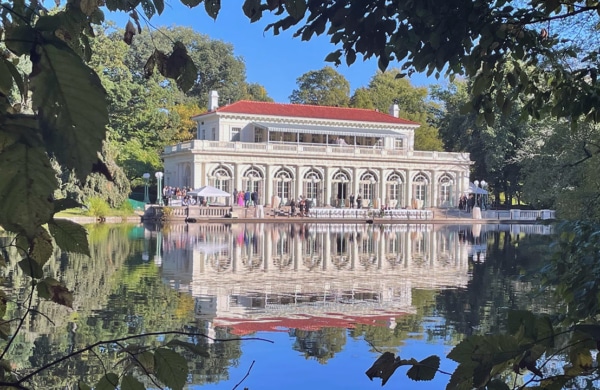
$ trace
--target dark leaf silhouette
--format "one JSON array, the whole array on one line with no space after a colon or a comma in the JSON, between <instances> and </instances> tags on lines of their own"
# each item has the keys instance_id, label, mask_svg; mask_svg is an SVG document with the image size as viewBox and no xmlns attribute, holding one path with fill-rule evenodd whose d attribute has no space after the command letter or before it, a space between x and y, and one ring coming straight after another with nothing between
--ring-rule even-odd
<instances>
[{"instance_id":1,"label":"dark leaf silhouette","mask_svg":"<svg viewBox=\"0 0 600 390\"><path fill-rule=\"evenodd\" d=\"M385 352L380 356L370 368L366 371L366 375L372 380L377 377L382 379L382 386L385 385L391 376L400 365L402 365L400 358L395 356L392 352Z\"/></svg>"}]
</instances>

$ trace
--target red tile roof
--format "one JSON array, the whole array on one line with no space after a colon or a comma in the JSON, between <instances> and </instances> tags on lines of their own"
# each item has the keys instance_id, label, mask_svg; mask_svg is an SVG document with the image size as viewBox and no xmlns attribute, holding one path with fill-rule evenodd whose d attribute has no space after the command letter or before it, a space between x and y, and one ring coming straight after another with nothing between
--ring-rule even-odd
<instances>
[{"instance_id":1,"label":"red tile roof","mask_svg":"<svg viewBox=\"0 0 600 390\"><path fill-rule=\"evenodd\" d=\"M419 125L418 123L373 110L366 109L322 106L298 104L288 104L242 100L226 106L220 107L216 110L195 116L196 118L214 113L231 113L289 117L295 117L353 121L374 122L396 124Z\"/></svg>"},{"instance_id":2,"label":"red tile roof","mask_svg":"<svg viewBox=\"0 0 600 390\"><path fill-rule=\"evenodd\" d=\"M355 316L339 314L330 314L326 316L298 315L294 318L278 317L271 317L253 320L253 319L217 318L214 321L214 326L220 328L229 328L231 334L242 336L262 331L273 332L286 332L290 329L297 329L311 331L316 331L325 328L342 328L351 329L355 328L357 324L361 324L382 327L389 327L390 320L407 314L390 312L383 315L373 315Z\"/></svg>"}]
</instances>

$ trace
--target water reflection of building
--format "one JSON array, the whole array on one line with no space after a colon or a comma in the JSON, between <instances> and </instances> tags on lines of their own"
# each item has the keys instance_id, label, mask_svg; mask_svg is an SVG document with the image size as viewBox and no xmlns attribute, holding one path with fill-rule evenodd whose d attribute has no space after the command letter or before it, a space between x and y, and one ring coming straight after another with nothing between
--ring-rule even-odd
<instances>
[{"instance_id":1,"label":"water reflection of building","mask_svg":"<svg viewBox=\"0 0 600 390\"><path fill-rule=\"evenodd\" d=\"M196 312L199 317L224 325L271 317L289 320L309 317L339 321L350 318L393 318L394 314L412 312L412 289L437 289L447 287L466 287L469 277L469 262L485 261L488 231L507 230L517 234L521 228L530 232L532 225L459 225L405 224L381 225L355 224L190 224L169 226L162 234L162 277L179 290L191 293L196 299ZM538 229L535 233L551 233Z\"/></svg>"}]
</instances>

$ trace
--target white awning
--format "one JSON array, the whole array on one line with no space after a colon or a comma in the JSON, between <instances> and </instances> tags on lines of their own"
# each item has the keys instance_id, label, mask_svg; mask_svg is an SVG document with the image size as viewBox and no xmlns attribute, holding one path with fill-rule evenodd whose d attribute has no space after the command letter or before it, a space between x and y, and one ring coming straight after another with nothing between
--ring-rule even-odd
<instances>
[{"instance_id":1,"label":"white awning","mask_svg":"<svg viewBox=\"0 0 600 390\"><path fill-rule=\"evenodd\" d=\"M372 129L354 128L342 127L306 125L270 123L260 122L254 122L253 124L267 129L274 132L300 133L319 134L325 135L346 136L384 137L405 138L407 136L392 130L378 129Z\"/></svg>"}]
</instances>

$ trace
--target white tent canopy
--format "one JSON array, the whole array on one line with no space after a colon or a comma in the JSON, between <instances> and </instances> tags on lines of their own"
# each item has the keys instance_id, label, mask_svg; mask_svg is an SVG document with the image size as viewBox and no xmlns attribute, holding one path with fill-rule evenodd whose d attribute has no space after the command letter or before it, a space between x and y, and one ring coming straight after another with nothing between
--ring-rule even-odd
<instances>
[{"instance_id":1,"label":"white tent canopy","mask_svg":"<svg viewBox=\"0 0 600 390\"><path fill-rule=\"evenodd\" d=\"M477 186L476 187L474 183L470 182L469 185L469 189L465 192L470 193L472 193L482 195L487 195L488 193L489 192Z\"/></svg>"},{"instance_id":2,"label":"white tent canopy","mask_svg":"<svg viewBox=\"0 0 600 390\"><path fill-rule=\"evenodd\" d=\"M211 197L229 197L233 196L229 193L221 190L215 187L207 185L199 188L192 191L187 191L187 195L200 197L201 196L206 198Z\"/></svg>"}]
</instances>

